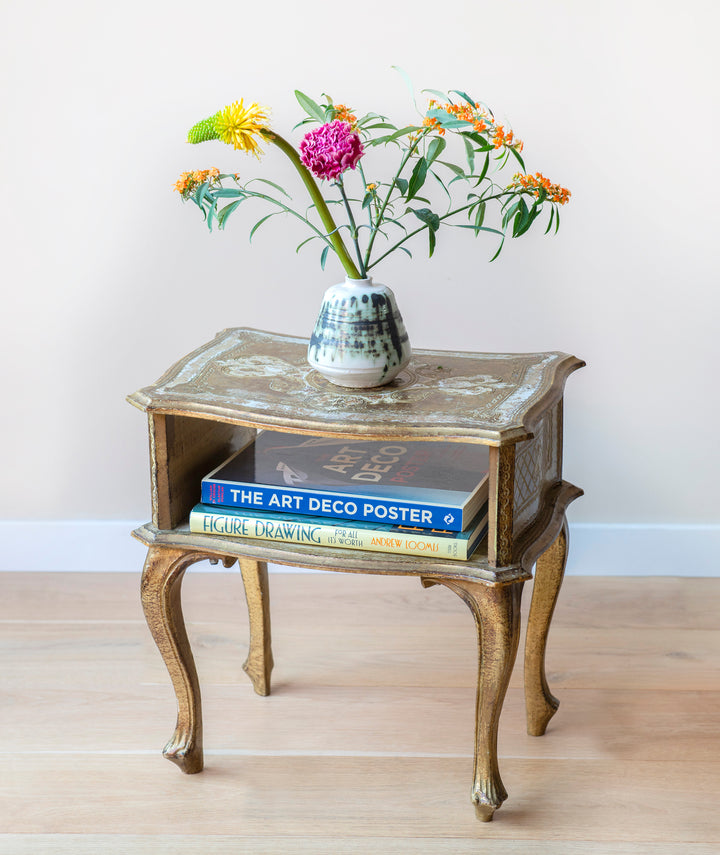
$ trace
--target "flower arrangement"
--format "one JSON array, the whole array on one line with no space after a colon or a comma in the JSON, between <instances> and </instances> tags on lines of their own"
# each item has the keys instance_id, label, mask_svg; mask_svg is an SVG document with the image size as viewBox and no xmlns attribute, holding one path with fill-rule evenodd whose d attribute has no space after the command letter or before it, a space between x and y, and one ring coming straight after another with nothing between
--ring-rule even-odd
<instances>
[{"instance_id":1,"label":"flower arrangement","mask_svg":"<svg viewBox=\"0 0 720 855\"><path fill-rule=\"evenodd\" d=\"M349 279L364 279L377 264L397 249L412 256L407 244L424 231L427 235L429 256L433 255L440 226L494 234L501 239L491 261L498 257L508 234L516 238L526 233L544 210L550 211L545 234L560 227L559 207L569 202L570 192L537 172L527 175L522 155L523 143L497 121L489 108L458 89L446 94L426 89L432 97L417 123L398 127L381 114L369 112L358 119L351 109L327 96L319 103L299 91L294 92L305 115L295 128L314 124L296 147L272 129L267 110L255 103L247 107L241 99L193 126L187 137L191 144L216 139L259 158L262 143L274 144L292 161L310 197L310 206L299 210L291 205L292 197L278 184L261 177L242 182L238 173L224 174L215 168L183 173L175 186L183 199L192 201L202 210L207 226L224 228L229 216L244 202L257 199L273 208L252 226L250 239L267 220L282 213L301 219L313 233L297 247L318 240L322 246L320 260L323 270L329 253L335 252ZM391 177L376 175L371 152L379 146L394 146L398 152L398 165ZM510 182L501 183L498 176L510 161L520 166ZM499 220L494 227L486 225L486 214L496 209ZM337 222L329 207L338 206L344 213L344 222ZM442 203L427 197L434 184ZM456 137L457 152L448 143L450 137Z\"/></svg>"}]
</instances>

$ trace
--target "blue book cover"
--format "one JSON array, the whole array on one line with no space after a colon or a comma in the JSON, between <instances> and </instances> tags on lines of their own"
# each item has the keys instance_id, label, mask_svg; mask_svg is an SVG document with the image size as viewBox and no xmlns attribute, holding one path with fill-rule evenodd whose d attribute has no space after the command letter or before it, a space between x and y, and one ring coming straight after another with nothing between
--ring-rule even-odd
<instances>
[{"instance_id":1,"label":"blue book cover","mask_svg":"<svg viewBox=\"0 0 720 855\"><path fill-rule=\"evenodd\" d=\"M201 499L203 504L315 516L460 531L466 528L488 497L488 447L481 444L425 441L376 441L314 437L265 430L202 480Z\"/></svg>"}]
</instances>

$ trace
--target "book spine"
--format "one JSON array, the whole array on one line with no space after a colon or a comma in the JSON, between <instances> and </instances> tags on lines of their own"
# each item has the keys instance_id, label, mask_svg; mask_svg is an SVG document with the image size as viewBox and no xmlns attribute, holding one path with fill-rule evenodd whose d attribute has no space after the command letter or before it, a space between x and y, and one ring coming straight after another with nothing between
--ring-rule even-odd
<instances>
[{"instance_id":1,"label":"book spine","mask_svg":"<svg viewBox=\"0 0 720 855\"><path fill-rule=\"evenodd\" d=\"M196 533L321 546L356 549L397 554L430 556L447 559L467 560L468 540L433 536L422 531L404 532L375 531L330 523L304 523L293 521L272 520L244 515L240 517L231 514L215 513L193 510L190 515L190 531Z\"/></svg>"},{"instance_id":2,"label":"book spine","mask_svg":"<svg viewBox=\"0 0 720 855\"><path fill-rule=\"evenodd\" d=\"M327 491L311 491L292 488L280 488L249 484L233 484L204 478L201 489L201 503L206 504L311 516L321 516L386 524L416 526L423 528L460 531L465 527L461 509L446 505L433 505L403 500L371 496L359 496Z\"/></svg>"}]
</instances>

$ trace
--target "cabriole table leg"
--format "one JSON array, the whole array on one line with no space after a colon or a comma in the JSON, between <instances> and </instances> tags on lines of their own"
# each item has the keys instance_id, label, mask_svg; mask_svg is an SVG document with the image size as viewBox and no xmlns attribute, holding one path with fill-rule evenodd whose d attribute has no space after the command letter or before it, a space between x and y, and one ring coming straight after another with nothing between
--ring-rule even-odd
<instances>
[{"instance_id":1,"label":"cabriole table leg","mask_svg":"<svg viewBox=\"0 0 720 855\"><path fill-rule=\"evenodd\" d=\"M203 764L201 697L196 669L185 627L181 604L181 585L185 571L192 563L209 558L208 554L188 552L180 549L150 546L144 566L141 585L142 603L147 623L168 670L175 690L178 706L177 723L173 735L163 750L163 755L187 774L201 772Z\"/></svg>"},{"instance_id":2,"label":"cabriole table leg","mask_svg":"<svg viewBox=\"0 0 720 855\"><path fill-rule=\"evenodd\" d=\"M461 597L469 606L475 620L478 638L478 672L474 780L471 795L479 820L491 821L495 811L508 797L500 776L497 753L498 726L503 703L516 656L519 638L521 597L523 582L519 581L505 585L487 585L464 581L439 579L433 580L445 585Z\"/></svg>"},{"instance_id":3,"label":"cabriole table leg","mask_svg":"<svg viewBox=\"0 0 720 855\"><path fill-rule=\"evenodd\" d=\"M528 735L539 736L544 734L548 723L559 707L559 700L551 694L546 678L545 657L548 633L552 617L564 575L568 546L568 528L566 518L559 534L547 550L538 557L536 565L534 584L526 636L524 679Z\"/></svg>"},{"instance_id":4,"label":"cabriole table leg","mask_svg":"<svg viewBox=\"0 0 720 855\"><path fill-rule=\"evenodd\" d=\"M267 564L249 559L239 558L239 563L243 580L248 608L250 636L248 657L242 667L250 678L256 693L263 696L269 695L271 690L270 681L271 672L274 664L271 646L271 631Z\"/></svg>"}]
</instances>

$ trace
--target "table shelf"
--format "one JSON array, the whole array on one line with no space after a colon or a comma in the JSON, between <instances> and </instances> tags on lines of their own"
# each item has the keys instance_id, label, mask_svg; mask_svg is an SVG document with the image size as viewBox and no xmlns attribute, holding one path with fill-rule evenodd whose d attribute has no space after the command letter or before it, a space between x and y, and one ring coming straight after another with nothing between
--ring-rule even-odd
<instances>
[{"instance_id":1,"label":"table shelf","mask_svg":"<svg viewBox=\"0 0 720 855\"><path fill-rule=\"evenodd\" d=\"M535 580L526 636L525 681L529 733L540 736L559 705L548 689L544 665L545 643L567 556L566 508L582 491L562 479L563 395L565 380L583 361L562 352L499 355L416 350L411 364L390 384L379 389L351 390L334 387L306 364L307 340L247 329L229 329L176 363L155 383L129 396L130 403L147 413L151 464L152 520L132 533L148 547L142 582L143 606L149 627L168 668L178 700L177 727L163 754L189 774L203 767L200 689L182 614L180 587L186 569L203 558L241 566L250 617L250 649L245 667L258 694L269 694L272 661L267 563L338 572L418 577L424 586L442 584L464 599L476 623L479 658L472 799L480 818L488 821L507 796L498 769L497 734L500 712L517 651L522 587L535 568ZM192 533L186 520L200 499L200 480L263 429L334 438L412 442L426 440L480 443L489 446L488 533L471 558L465 561Z\"/></svg>"}]
</instances>

